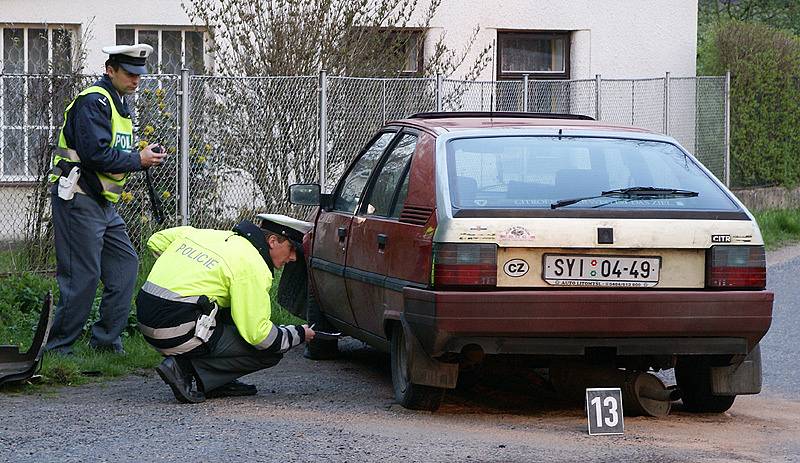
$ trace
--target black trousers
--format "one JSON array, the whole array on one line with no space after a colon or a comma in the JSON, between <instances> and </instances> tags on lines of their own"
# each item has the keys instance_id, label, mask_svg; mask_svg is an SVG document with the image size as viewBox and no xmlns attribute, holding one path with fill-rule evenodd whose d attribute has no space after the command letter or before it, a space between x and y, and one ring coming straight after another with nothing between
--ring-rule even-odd
<instances>
[{"instance_id":1,"label":"black trousers","mask_svg":"<svg viewBox=\"0 0 800 463\"><path fill-rule=\"evenodd\" d=\"M257 349L245 341L238 332L234 324L217 324L216 330L221 330L219 337L211 346L199 348L186 354L179 355L178 360L182 363L190 362L200 386L204 391L208 392L247 374L275 366L282 358L284 354L268 352Z\"/></svg>"}]
</instances>

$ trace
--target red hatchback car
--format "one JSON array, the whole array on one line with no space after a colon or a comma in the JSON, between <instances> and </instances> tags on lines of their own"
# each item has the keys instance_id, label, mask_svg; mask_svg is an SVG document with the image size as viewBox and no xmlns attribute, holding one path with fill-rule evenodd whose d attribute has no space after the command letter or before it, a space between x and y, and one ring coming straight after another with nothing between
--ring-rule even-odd
<instances>
[{"instance_id":1,"label":"red hatchback car","mask_svg":"<svg viewBox=\"0 0 800 463\"><path fill-rule=\"evenodd\" d=\"M714 175L670 137L631 127L613 126L582 116L511 113L424 113L388 123L369 141L330 194L321 194L318 184L292 185L292 203L320 206L314 216L306 255L315 302L308 316L321 327L328 326L390 353L393 384L397 400L408 408L437 409L445 389L455 387L460 372L474 367L488 355L522 355L543 368L566 361L600 362L631 371L660 371L674 368L685 408L696 411L727 411L738 394L759 393L761 385L760 341L770 326L774 294L767 292L764 244L754 217ZM316 340L309 347L313 357L336 347Z\"/></svg>"}]
</instances>

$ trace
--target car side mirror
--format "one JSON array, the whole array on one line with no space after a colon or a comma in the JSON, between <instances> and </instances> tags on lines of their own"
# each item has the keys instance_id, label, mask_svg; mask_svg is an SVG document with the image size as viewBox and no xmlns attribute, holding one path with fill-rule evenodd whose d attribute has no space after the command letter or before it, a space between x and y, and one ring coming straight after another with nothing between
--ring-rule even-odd
<instances>
[{"instance_id":1,"label":"car side mirror","mask_svg":"<svg viewBox=\"0 0 800 463\"><path fill-rule=\"evenodd\" d=\"M296 184L289 186L289 203L296 204L302 206L319 206L326 207L331 195L321 193L319 184L315 183L296 183Z\"/></svg>"}]
</instances>

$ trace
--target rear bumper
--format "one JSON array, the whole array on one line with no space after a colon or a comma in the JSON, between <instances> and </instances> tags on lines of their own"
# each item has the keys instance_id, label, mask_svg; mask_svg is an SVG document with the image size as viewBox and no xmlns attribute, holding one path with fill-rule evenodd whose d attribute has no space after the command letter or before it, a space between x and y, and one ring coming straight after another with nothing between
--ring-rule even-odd
<instances>
[{"instance_id":1,"label":"rear bumper","mask_svg":"<svg viewBox=\"0 0 800 463\"><path fill-rule=\"evenodd\" d=\"M766 291L568 291L563 290L470 292L462 291L441 291L405 288L403 292L405 303L404 317L428 354L434 357L450 352L459 352L468 344L479 344L487 354L583 355L586 348L598 347L615 348L618 355L747 354L767 332L772 320L773 293Z\"/></svg>"}]
</instances>

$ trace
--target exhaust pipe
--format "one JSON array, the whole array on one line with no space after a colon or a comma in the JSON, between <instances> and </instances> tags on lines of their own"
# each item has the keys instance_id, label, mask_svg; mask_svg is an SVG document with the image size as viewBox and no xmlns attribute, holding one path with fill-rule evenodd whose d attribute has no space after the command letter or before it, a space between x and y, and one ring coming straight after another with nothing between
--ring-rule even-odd
<instances>
[{"instance_id":1,"label":"exhaust pipe","mask_svg":"<svg viewBox=\"0 0 800 463\"><path fill-rule=\"evenodd\" d=\"M680 391L674 387L666 387L659 377L647 372L622 370L612 367L602 366L580 363L571 363L550 368L550 379L557 391L566 399L578 401L585 397L585 389L595 387L618 387L622 390L623 408L625 416L644 416L663 417L668 415L672 402L680 399Z\"/></svg>"}]
</instances>

